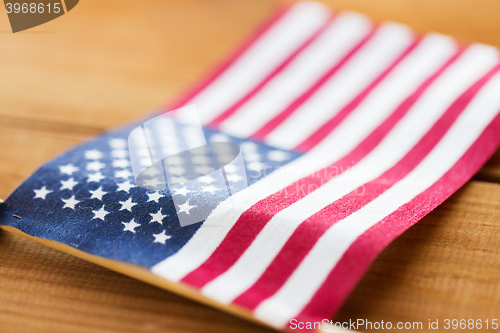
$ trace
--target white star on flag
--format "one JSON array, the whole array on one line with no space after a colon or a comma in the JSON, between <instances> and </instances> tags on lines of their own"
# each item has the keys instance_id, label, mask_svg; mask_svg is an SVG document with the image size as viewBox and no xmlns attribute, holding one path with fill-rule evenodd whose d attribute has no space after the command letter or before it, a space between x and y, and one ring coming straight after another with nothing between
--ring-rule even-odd
<instances>
[{"instance_id":1,"label":"white star on flag","mask_svg":"<svg viewBox=\"0 0 500 333\"><path fill-rule=\"evenodd\" d=\"M208 175L198 178L199 181L205 183L209 184L215 181L215 179L209 175Z\"/></svg>"},{"instance_id":2,"label":"white star on flag","mask_svg":"<svg viewBox=\"0 0 500 333\"><path fill-rule=\"evenodd\" d=\"M206 156L202 155L196 155L191 158L191 159L193 163L202 164L210 164L211 162L210 158Z\"/></svg>"},{"instance_id":3,"label":"white star on flag","mask_svg":"<svg viewBox=\"0 0 500 333\"><path fill-rule=\"evenodd\" d=\"M248 141L241 143L240 146L241 150L246 153L254 152L257 150L257 146L254 142Z\"/></svg>"},{"instance_id":4,"label":"white star on flag","mask_svg":"<svg viewBox=\"0 0 500 333\"><path fill-rule=\"evenodd\" d=\"M163 219L168 216L161 213L161 209L159 209L157 213L150 213L150 214L152 218L150 222L148 223L158 222L156 223L163 224Z\"/></svg>"},{"instance_id":5,"label":"white star on flag","mask_svg":"<svg viewBox=\"0 0 500 333\"><path fill-rule=\"evenodd\" d=\"M223 167L225 172L229 173L233 173L237 171L238 169L236 165L232 164L228 164Z\"/></svg>"},{"instance_id":6,"label":"white star on flag","mask_svg":"<svg viewBox=\"0 0 500 333\"><path fill-rule=\"evenodd\" d=\"M291 154L278 150L276 150L268 153L267 156L270 160L280 162L289 159L289 155Z\"/></svg>"},{"instance_id":7,"label":"white star on flag","mask_svg":"<svg viewBox=\"0 0 500 333\"><path fill-rule=\"evenodd\" d=\"M172 174L177 175L181 175L185 173L185 169L179 166L177 167L170 167L168 170L169 173Z\"/></svg>"},{"instance_id":8,"label":"white star on flag","mask_svg":"<svg viewBox=\"0 0 500 333\"><path fill-rule=\"evenodd\" d=\"M74 194L71 198L67 199L62 199L62 201L66 204L63 207L63 209L68 208L75 209L76 204L77 204L81 201L76 200Z\"/></svg>"},{"instance_id":9,"label":"white star on flag","mask_svg":"<svg viewBox=\"0 0 500 333\"><path fill-rule=\"evenodd\" d=\"M120 168L125 168L129 166L130 166L130 162L125 159L118 159L113 161L113 167Z\"/></svg>"},{"instance_id":10,"label":"white star on flag","mask_svg":"<svg viewBox=\"0 0 500 333\"><path fill-rule=\"evenodd\" d=\"M46 186L41 187L43 188L37 190L37 189L34 190L35 194L35 199L38 198L44 199L45 200L47 194L51 193L54 191L47 190Z\"/></svg>"},{"instance_id":11,"label":"white star on flag","mask_svg":"<svg viewBox=\"0 0 500 333\"><path fill-rule=\"evenodd\" d=\"M154 202L159 203L159 199L163 196L158 192L154 192L152 193L147 193L148 197L148 202L151 201L156 201Z\"/></svg>"},{"instance_id":12,"label":"white star on flag","mask_svg":"<svg viewBox=\"0 0 500 333\"><path fill-rule=\"evenodd\" d=\"M97 198L96 199L102 200L102 197L108 192L103 191L102 186L95 190L90 190L89 192L92 194L91 199Z\"/></svg>"},{"instance_id":13,"label":"white star on flag","mask_svg":"<svg viewBox=\"0 0 500 333\"><path fill-rule=\"evenodd\" d=\"M111 139L109 143L110 147L114 148L115 149L122 149L127 147L127 141L123 139L119 139L115 138L116 139Z\"/></svg>"},{"instance_id":14,"label":"white star on flag","mask_svg":"<svg viewBox=\"0 0 500 333\"><path fill-rule=\"evenodd\" d=\"M188 201L185 203L177 206L179 207L178 214L183 213L187 213L185 214L189 215L190 210L196 207L197 206L193 206L189 205L189 201Z\"/></svg>"},{"instance_id":15,"label":"white star on flag","mask_svg":"<svg viewBox=\"0 0 500 333\"><path fill-rule=\"evenodd\" d=\"M163 181L160 180L156 178L152 178L154 179L149 179L145 180L143 184L147 187L151 187L155 188L159 185L163 184Z\"/></svg>"},{"instance_id":16,"label":"white star on flag","mask_svg":"<svg viewBox=\"0 0 500 333\"><path fill-rule=\"evenodd\" d=\"M161 174L161 173L158 168L154 167L150 167L142 172L142 174L148 176L153 177L157 175Z\"/></svg>"},{"instance_id":17,"label":"white star on flag","mask_svg":"<svg viewBox=\"0 0 500 333\"><path fill-rule=\"evenodd\" d=\"M215 191L219 190L217 188L211 185L207 186L203 186L202 188L202 191L206 192L210 192L212 195Z\"/></svg>"},{"instance_id":18,"label":"white star on flag","mask_svg":"<svg viewBox=\"0 0 500 333\"><path fill-rule=\"evenodd\" d=\"M170 239L172 237L168 235L166 235L166 231L165 231L164 229L161 233L157 234L153 234L154 238L155 238L154 242L157 243L165 244L166 240Z\"/></svg>"},{"instance_id":19,"label":"white star on flag","mask_svg":"<svg viewBox=\"0 0 500 333\"><path fill-rule=\"evenodd\" d=\"M62 186L61 186L60 190L62 190L66 189L73 190L74 186L78 184L73 178L71 178L65 181L61 181Z\"/></svg>"},{"instance_id":20,"label":"white star on flag","mask_svg":"<svg viewBox=\"0 0 500 333\"><path fill-rule=\"evenodd\" d=\"M186 188L187 187L181 187L183 188L173 189L175 190L175 194L180 195L186 196L187 194L191 192L191 191Z\"/></svg>"},{"instance_id":21,"label":"white star on flag","mask_svg":"<svg viewBox=\"0 0 500 333\"><path fill-rule=\"evenodd\" d=\"M133 233L137 232L134 230L139 226L141 225L137 223L136 223L133 218L130 222L126 223L127 222L123 222L121 223L125 226L123 230L124 231L129 231Z\"/></svg>"},{"instance_id":22,"label":"white star on flag","mask_svg":"<svg viewBox=\"0 0 500 333\"><path fill-rule=\"evenodd\" d=\"M124 158L128 156L128 152L125 150L121 150L122 149L118 150L113 150L111 153L111 155L115 158Z\"/></svg>"},{"instance_id":23,"label":"white star on flag","mask_svg":"<svg viewBox=\"0 0 500 333\"><path fill-rule=\"evenodd\" d=\"M59 166L60 172L71 176L73 173L79 170L79 168L75 167L71 164L70 164L63 166Z\"/></svg>"},{"instance_id":24,"label":"white star on flag","mask_svg":"<svg viewBox=\"0 0 500 333\"><path fill-rule=\"evenodd\" d=\"M208 165L204 165L206 166L196 166L194 171L200 174L204 174L209 173L213 171L212 167Z\"/></svg>"},{"instance_id":25,"label":"white star on flag","mask_svg":"<svg viewBox=\"0 0 500 333\"><path fill-rule=\"evenodd\" d=\"M133 175L132 174L130 171L126 170L121 170L123 171L119 171L115 172L115 178L124 178L126 179Z\"/></svg>"},{"instance_id":26,"label":"white star on flag","mask_svg":"<svg viewBox=\"0 0 500 333\"><path fill-rule=\"evenodd\" d=\"M243 179L242 177L237 174L231 174L226 176L228 181L237 182Z\"/></svg>"},{"instance_id":27,"label":"white star on flag","mask_svg":"<svg viewBox=\"0 0 500 333\"><path fill-rule=\"evenodd\" d=\"M132 198L128 198L128 200L119 202L122 206L120 210L127 210L131 212L132 212L132 207L133 207L138 204L133 202L132 203Z\"/></svg>"},{"instance_id":28,"label":"white star on flag","mask_svg":"<svg viewBox=\"0 0 500 333\"><path fill-rule=\"evenodd\" d=\"M92 211L94 214L93 220L94 219L100 219L104 221L105 216L110 213L104 209L104 206L99 209L100 210Z\"/></svg>"},{"instance_id":29,"label":"white star on flag","mask_svg":"<svg viewBox=\"0 0 500 333\"><path fill-rule=\"evenodd\" d=\"M180 184L188 181L189 180L184 177L172 177L170 178L173 184Z\"/></svg>"},{"instance_id":30,"label":"white star on flag","mask_svg":"<svg viewBox=\"0 0 500 333\"><path fill-rule=\"evenodd\" d=\"M244 154L244 159L249 162L254 162L260 160L260 155L257 153L248 153Z\"/></svg>"},{"instance_id":31,"label":"white star on flag","mask_svg":"<svg viewBox=\"0 0 500 333\"><path fill-rule=\"evenodd\" d=\"M184 163L184 161L181 157L177 156L173 156L168 158L168 164L173 165L179 165L183 163Z\"/></svg>"},{"instance_id":32,"label":"white star on flag","mask_svg":"<svg viewBox=\"0 0 500 333\"><path fill-rule=\"evenodd\" d=\"M93 160L97 159L101 159L103 156L103 155L100 151L96 150L90 150L85 152L85 157L88 159L93 159Z\"/></svg>"},{"instance_id":33,"label":"white star on flag","mask_svg":"<svg viewBox=\"0 0 500 333\"><path fill-rule=\"evenodd\" d=\"M105 164L98 161L94 161L87 164L86 169L90 171L98 171L105 167L106 166Z\"/></svg>"},{"instance_id":34,"label":"white star on flag","mask_svg":"<svg viewBox=\"0 0 500 333\"><path fill-rule=\"evenodd\" d=\"M93 174L89 174L89 178L88 176L87 182L100 182L101 180L105 178L105 176L103 176L101 172L97 172Z\"/></svg>"},{"instance_id":35,"label":"white star on flag","mask_svg":"<svg viewBox=\"0 0 500 333\"><path fill-rule=\"evenodd\" d=\"M118 188L117 191L122 191L129 192L131 188L135 187L135 185L133 185L129 182L131 181L126 181L126 182L118 184Z\"/></svg>"},{"instance_id":36,"label":"white star on flag","mask_svg":"<svg viewBox=\"0 0 500 333\"><path fill-rule=\"evenodd\" d=\"M258 162L252 162L246 167L250 170L259 172L260 171L264 169L266 165L264 163Z\"/></svg>"}]
</instances>

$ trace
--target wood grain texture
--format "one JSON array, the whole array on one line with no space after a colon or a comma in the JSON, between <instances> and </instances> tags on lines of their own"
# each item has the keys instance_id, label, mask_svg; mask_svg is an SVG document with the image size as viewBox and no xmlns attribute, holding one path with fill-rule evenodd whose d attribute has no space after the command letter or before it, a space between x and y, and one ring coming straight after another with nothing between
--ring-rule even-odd
<instances>
[{"instance_id":1,"label":"wood grain texture","mask_svg":"<svg viewBox=\"0 0 500 333\"><path fill-rule=\"evenodd\" d=\"M43 162L93 135L141 116L172 99L220 61L279 6L279 2L267 0L196 0L177 1L85 0L65 16L39 27L16 34L10 34L6 15L0 15L0 198L5 197ZM336 319L341 320L363 318L373 321L423 321L448 318L485 319L500 314L500 186L490 182L500 182L500 155L498 152L475 178L489 182L473 181L389 246L377 260L348 300ZM264 332L269 330L28 240L1 231L0 239L0 332ZM436 31L453 35L465 42L479 41L500 47L500 2L463 0L329 0L329 4L337 8L361 11L379 20L390 20L410 24L421 32Z\"/></svg>"},{"instance_id":2,"label":"wood grain texture","mask_svg":"<svg viewBox=\"0 0 500 333\"><path fill-rule=\"evenodd\" d=\"M272 331L222 312L114 272L16 235L0 231L0 314L1 332L176 332L270 332Z\"/></svg>"}]
</instances>

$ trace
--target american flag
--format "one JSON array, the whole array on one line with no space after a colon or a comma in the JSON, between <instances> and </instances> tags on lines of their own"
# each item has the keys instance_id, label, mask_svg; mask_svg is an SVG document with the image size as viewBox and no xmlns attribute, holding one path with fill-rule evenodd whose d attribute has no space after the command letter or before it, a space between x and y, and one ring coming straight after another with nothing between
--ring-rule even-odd
<instances>
[{"instance_id":1,"label":"american flag","mask_svg":"<svg viewBox=\"0 0 500 333\"><path fill-rule=\"evenodd\" d=\"M462 45L449 37L433 33L419 36L406 26L394 23L376 24L362 15L351 12L334 13L320 3L302 2L281 11L210 77L170 107L169 111L188 105L197 105L206 141L229 141L241 147L249 186L221 201L216 194L221 189L202 176L190 187L152 191L135 186L126 138L139 123L106 133L50 161L31 176L0 207L1 223L36 237L54 240L91 254L143 266L164 279L192 287L202 295L228 307L235 306L261 321L280 329L289 327L290 321L319 322L334 315L369 266L386 245L436 207L473 176L500 144L500 55L496 48L480 44ZM174 112L168 126L171 147L180 152L192 133L183 129L182 115ZM210 164L188 154L165 167L175 176ZM201 208L207 216L202 222L180 227L178 214L192 214Z\"/></svg>"}]
</instances>

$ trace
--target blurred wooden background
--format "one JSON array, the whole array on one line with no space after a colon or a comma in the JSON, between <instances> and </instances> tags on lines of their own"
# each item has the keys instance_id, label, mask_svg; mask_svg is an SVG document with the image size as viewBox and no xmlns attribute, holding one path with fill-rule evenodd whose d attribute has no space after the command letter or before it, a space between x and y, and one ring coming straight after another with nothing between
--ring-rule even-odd
<instances>
[{"instance_id":1,"label":"blurred wooden background","mask_svg":"<svg viewBox=\"0 0 500 333\"><path fill-rule=\"evenodd\" d=\"M54 21L24 32L11 34L6 13L0 14L0 197L4 198L43 162L77 143L110 127L122 124L156 108L171 100L225 57L250 32L279 6L279 2L268 0L186 0L178 1L84 0L69 13ZM336 320L365 319L372 321L422 321L425 325L429 319L500 319L500 167L500 155L498 152L473 180L441 206L398 239L381 254L337 316ZM0 332L263 332L268 330L199 304L41 245L0 231ZM500 2L496 0L331 0L333 8L358 10L378 20L392 20L408 24L422 32L435 31L450 34L465 42L479 41L500 47Z\"/></svg>"}]
</instances>

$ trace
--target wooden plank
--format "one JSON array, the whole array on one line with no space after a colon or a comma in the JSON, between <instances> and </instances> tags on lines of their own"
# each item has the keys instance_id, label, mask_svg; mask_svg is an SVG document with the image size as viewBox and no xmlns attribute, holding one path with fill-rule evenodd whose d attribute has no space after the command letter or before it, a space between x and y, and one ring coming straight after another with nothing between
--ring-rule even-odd
<instances>
[{"instance_id":1,"label":"wooden plank","mask_svg":"<svg viewBox=\"0 0 500 333\"><path fill-rule=\"evenodd\" d=\"M500 183L500 150L498 150L476 175L474 179L485 181Z\"/></svg>"},{"instance_id":2,"label":"wooden plank","mask_svg":"<svg viewBox=\"0 0 500 333\"><path fill-rule=\"evenodd\" d=\"M437 32L450 35L466 43L480 42L500 47L500 28L498 21L500 14L500 2L487 0L463 0L459 1L449 0L380 0L376 1L368 0L323 0L328 4L337 9L343 9L354 10L368 15L377 21L385 21L389 20L409 25L419 32Z\"/></svg>"},{"instance_id":3,"label":"wooden plank","mask_svg":"<svg viewBox=\"0 0 500 333\"><path fill-rule=\"evenodd\" d=\"M24 179L38 168L42 164L53 157L90 136L99 133L94 129L75 126L55 124L48 122L25 120L17 118L5 116L0 116L0 198L4 198L16 188Z\"/></svg>"},{"instance_id":4,"label":"wooden plank","mask_svg":"<svg viewBox=\"0 0 500 333\"><path fill-rule=\"evenodd\" d=\"M105 129L135 118L171 99L220 61L278 6L278 1L259 0L225 1L207 1L200 0L176 1L150 0L146 6L140 1L124 0L105 1L89 0L81 3L66 16L31 30L15 34L8 34L9 27L6 15L0 16L0 27L2 44L0 70L3 74L0 78L0 114ZM497 23L500 11L500 3L496 1L452 0L422 0L417 3L411 0L329 0L329 4L336 8L357 10L380 20L393 20L408 24L423 32L434 31L450 34L466 42L478 41L500 46L500 27ZM442 15L444 7L447 15Z\"/></svg>"},{"instance_id":5,"label":"wooden plank","mask_svg":"<svg viewBox=\"0 0 500 333\"><path fill-rule=\"evenodd\" d=\"M270 332L273 331L149 285L16 235L0 230L0 319L2 332L164 332Z\"/></svg>"},{"instance_id":6,"label":"wooden plank","mask_svg":"<svg viewBox=\"0 0 500 333\"><path fill-rule=\"evenodd\" d=\"M65 16L46 24L27 31L14 34L0 34L2 45L0 52L0 115L104 129L122 124L145 114L160 106L177 95L197 78L204 74L223 58L275 10L278 2L265 0L245 0L236 2L195 0L181 1L148 0L147 4L141 1L125 0L104 1L90 0L80 2L77 7ZM0 15L0 31L10 30L6 15Z\"/></svg>"}]
</instances>

